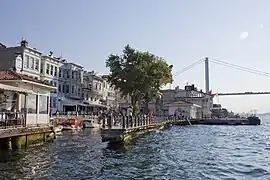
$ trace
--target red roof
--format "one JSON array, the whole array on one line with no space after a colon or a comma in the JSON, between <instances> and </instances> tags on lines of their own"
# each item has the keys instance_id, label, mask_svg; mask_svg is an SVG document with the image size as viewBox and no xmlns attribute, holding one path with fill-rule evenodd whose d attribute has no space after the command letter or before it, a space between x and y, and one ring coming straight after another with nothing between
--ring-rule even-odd
<instances>
[{"instance_id":1,"label":"red roof","mask_svg":"<svg viewBox=\"0 0 270 180\"><path fill-rule=\"evenodd\" d=\"M3 80L24 80L31 81L37 83L38 83L46 85L51 86L51 85L47 83L37 79L30 77L26 75L20 74L13 71L0 71L0 81Z\"/></svg>"}]
</instances>

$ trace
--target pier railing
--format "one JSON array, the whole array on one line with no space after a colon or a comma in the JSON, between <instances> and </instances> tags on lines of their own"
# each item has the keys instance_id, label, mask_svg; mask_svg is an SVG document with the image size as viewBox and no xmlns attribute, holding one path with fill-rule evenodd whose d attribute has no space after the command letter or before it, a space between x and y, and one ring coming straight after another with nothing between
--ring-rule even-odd
<instances>
[{"instance_id":1,"label":"pier railing","mask_svg":"<svg viewBox=\"0 0 270 180\"><path fill-rule=\"evenodd\" d=\"M103 117L102 119L101 126L103 129L108 128L120 128L125 129L139 127L153 125L163 123L163 122L169 120L163 116L154 116L154 117L143 115L139 115L137 116L111 116Z\"/></svg>"},{"instance_id":2,"label":"pier railing","mask_svg":"<svg viewBox=\"0 0 270 180\"><path fill-rule=\"evenodd\" d=\"M0 129L14 128L17 127L25 127L26 125L25 117L24 113L14 112L0 112Z\"/></svg>"}]
</instances>

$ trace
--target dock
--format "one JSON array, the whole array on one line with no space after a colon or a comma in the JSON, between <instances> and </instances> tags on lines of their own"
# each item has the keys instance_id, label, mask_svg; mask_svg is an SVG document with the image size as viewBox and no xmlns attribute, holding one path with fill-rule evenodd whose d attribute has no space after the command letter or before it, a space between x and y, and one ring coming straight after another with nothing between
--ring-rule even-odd
<instances>
[{"instance_id":1,"label":"dock","mask_svg":"<svg viewBox=\"0 0 270 180\"><path fill-rule=\"evenodd\" d=\"M167 124L165 120L161 117L152 118L148 116L133 116L131 117L121 116L119 117L114 117L113 119L109 118L103 118L102 124L101 131L102 142L117 143L123 142L124 141L128 139L129 137L148 132L155 130L164 128Z\"/></svg>"},{"instance_id":2,"label":"dock","mask_svg":"<svg viewBox=\"0 0 270 180\"><path fill-rule=\"evenodd\" d=\"M259 125L262 123L258 117L240 118L235 118L213 119L209 118L201 119L188 119L190 120L184 119L169 119L162 117L156 117L153 119L150 117L143 116L123 117L117 117L112 119L108 118L103 118L102 124L101 131L102 142L108 142L112 144L116 143L120 143L125 141L131 137L133 137L143 133L150 132L156 130L163 129L171 125L179 125L183 126L188 125Z\"/></svg>"}]
</instances>

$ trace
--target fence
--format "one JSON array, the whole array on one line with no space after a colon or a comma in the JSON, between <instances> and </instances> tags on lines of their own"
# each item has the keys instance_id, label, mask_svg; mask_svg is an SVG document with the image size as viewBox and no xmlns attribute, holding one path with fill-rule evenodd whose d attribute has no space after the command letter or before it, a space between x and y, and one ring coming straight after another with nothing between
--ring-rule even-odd
<instances>
[{"instance_id":1,"label":"fence","mask_svg":"<svg viewBox=\"0 0 270 180\"><path fill-rule=\"evenodd\" d=\"M140 115L136 116L111 116L103 117L102 120L102 128L105 128L106 126L109 128L123 128L123 129L139 127L157 124L161 123L167 120L167 118L165 118L162 116L153 116Z\"/></svg>"},{"instance_id":2,"label":"fence","mask_svg":"<svg viewBox=\"0 0 270 180\"><path fill-rule=\"evenodd\" d=\"M25 117L24 113L14 112L0 112L0 129L14 128L19 127L25 127L26 125Z\"/></svg>"}]
</instances>

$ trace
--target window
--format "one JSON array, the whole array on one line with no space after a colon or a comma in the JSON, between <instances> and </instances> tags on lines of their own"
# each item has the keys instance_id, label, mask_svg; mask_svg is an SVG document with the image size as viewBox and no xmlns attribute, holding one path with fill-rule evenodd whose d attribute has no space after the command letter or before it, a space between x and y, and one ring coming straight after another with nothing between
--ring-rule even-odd
<instances>
[{"instance_id":1,"label":"window","mask_svg":"<svg viewBox=\"0 0 270 180\"><path fill-rule=\"evenodd\" d=\"M36 110L37 104L37 100L36 102L37 98L37 95L32 94L28 94L27 99L27 103L28 113L32 114L36 114L37 112L37 108Z\"/></svg>"},{"instance_id":2,"label":"window","mask_svg":"<svg viewBox=\"0 0 270 180\"><path fill-rule=\"evenodd\" d=\"M27 68L29 68L29 56L27 55L25 55L24 63L24 67Z\"/></svg>"},{"instance_id":3,"label":"window","mask_svg":"<svg viewBox=\"0 0 270 180\"><path fill-rule=\"evenodd\" d=\"M48 97L46 96L40 95L39 98L39 114L48 114Z\"/></svg>"},{"instance_id":4,"label":"window","mask_svg":"<svg viewBox=\"0 0 270 180\"><path fill-rule=\"evenodd\" d=\"M44 74L43 73L44 63L41 63L40 69L40 73Z\"/></svg>"},{"instance_id":5,"label":"window","mask_svg":"<svg viewBox=\"0 0 270 180\"><path fill-rule=\"evenodd\" d=\"M72 79L74 79L74 71L72 71Z\"/></svg>"},{"instance_id":6,"label":"window","mask_svg":"<svg viewBox=\"0 0 270 180\"><path fill-rule=\"evenodd\" d=\"M58 86L58 91L61 92L62 85L60 83Z\"/></svg>"},{"instance_id":7,"label":"window","mask_svg":"<svg viewBox=\"0 0 270 180\"><path fill-rule=\"evenodd\" d=\"M58 69L55 65L55 69L54 76L57 76L57 71Z\"/></svg>"},{"instance_id":8,"label":"window","mask_svg":"<svg viewBox=\"0 0 270 180\"><path fill-rule=\"evenodd\" d=\"M66 85L66 93L69 93L69 85Z\"/></svg>"},{"instance_id":9,"label":"window","mask_svg":"<svg viewBox=\"0 0 270 180\"><path fill-rule=\"evenodd\" d=\"M57 87L57 82L53 82L54 87ZM54 89L54 93L57 93L57 89L58 88Z\"/></svg>"},{"instance_id":10,"label":"window","mask_svg":"<svg viewBox=\"0 0 270 180\"><path fill-rule=\"evenodd\" d=\"M53 81L50 81L50 85L54 86L53 85Z\"/></svg>"},{"instance_id":11,"label":"window","mask_svg":"<svg viewBox=\"0 0 270 180\"><path fill-rule=\"evenodd\" d=\"M60 68L59 71L59 77L61 77L62 72Z\"/></svg>"},{"instance_id":12,"label":"window","mask_svg":"<svg viewBox=\"0 0 270 180\"><path fill-rule=\"evenodd\" d=\"M95 84L95 88L97 91L98 87L98 84Z\"/></svg>"},{"instance_id":13,"label":"window","mask_svg":"<svg viewBox=\"0 0 270 180\"><path fill-rule=\"evenodd\" d=\"M46 64L46 74L49 74L50 65L48 64Z\"/></svg>"},{"instance_id":14,"label":"window","mask_svg":"<svg viewBox=\"0 0 270 180\"><path fill-rule=\"evenodd\" d=\"M78 95L82 94L81 93L81 89L79 87L78 89Z\"/></svg>"},{"instance_id":15,"label":"window","mask_svg":"<svg viewBox=\"0 0 270 180\"><path fill-rule=\"evenodd\" d=\"M64 77L62 78L66 78L66 70L63 70L62 76Z\"/></svg>"},{"instance_id":16,"label":"window","mask_svg":"<svg viewBox=\"0 0 270 180\"><path fill-rule=\"evenodd\" d=\"M53 75L53 67L54 69L53 65L49 66L51 67L50 70L50 75Z\"/></svg>"},{"instance_id":17,"label":"window","mask_svg":"<svg viewBox=\"0 0 270 180\"><path fill-rule=\"evenodd\" d=\"M25 95L24 94L20 94L20 104L21 112L24 112L25 108L24 110L25 103L24 105L25 101ZM26 107L27 107L27 106L26 105Z\"/></svg>"},{"instance_id":18,"label":"window","mask_svg":"<svg viewBox=\"0 0 270 180\"><path fill-rule=\"evenodd\" d=\"M36 59L35 62L35 70L39 71L39 59Z\"/></svg>"},{"instance_id":19,"label":"window","mask_svg":"<svg viewBox=\"0 0 270 180\"><path fill-rule=\"evenodd\" d=\"M65 93L65 85L62 85L62 92Z\"/></svg>"},{"instance_id":20,"label":"window","mask_svg":"<svg viewBox=\"0 0 270 180\"><path fill-rule=\"evenodd\" d=\"M72 93L74 93L74 86L72 86Z\"/></svg>"},{"instance_id":21,"label":"window","mask_svg":"<svg viewBox=\"0 0 270 180\"><path fill-rule=\"evenodd\" d=\"M29 58L31 59L30 63L31 61L31 67L30 65L31 69L34 69L35 61L33 57Z\"/></svg>"},{"instance_id":22,"label":"window","mask_svg":"<svg viewBox=\"0 0 270 180\"><path fill-rule=\"evenodd\" d=\"M54 108L58 107L57 106L56 102L56 98L54 98L52 103Z\"/></svg>"},{"instance_id":23,"label":"window","mask_svg":"<svg viewBox=\"0 0 270 180\"><path fill-rule=\"evenodd\" d=\"M69 80L69 70L67 70L67 77Z\"/></svg>"}]
</instances>

